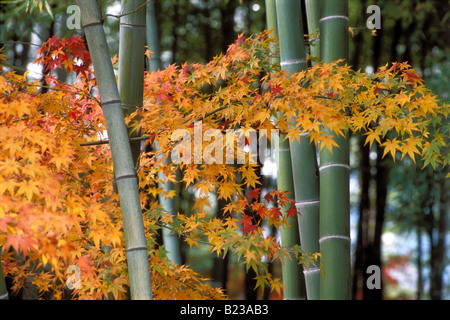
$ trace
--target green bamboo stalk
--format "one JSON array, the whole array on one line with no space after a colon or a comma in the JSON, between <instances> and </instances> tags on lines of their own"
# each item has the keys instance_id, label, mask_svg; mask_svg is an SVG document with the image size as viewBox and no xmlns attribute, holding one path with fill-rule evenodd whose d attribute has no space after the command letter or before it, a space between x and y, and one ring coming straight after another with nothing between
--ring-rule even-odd
<instances>
[{"instance_id":1,"label":"green bamboo stalk","mask_svg":"<svg viewBox=\"0 0 450 320\"><path fill-rule=\"evenodd\" d=\"M147 4L146 17L147 28L146 33L147 44L148 48L151 52L150 57L147 62L148 68L151 72L155 72L162 68L160 53L160 49L156 17L155 14L155 10L154 1L152 1Z\"/></svg>"},{"instance_id":2,"label":"green bamboo stalk","mask_svg":"<svg viewBox=\"0 0 450 320\"><path fill-rule=\"evenodd\" d=\"M146 35L147 45L149 50L152 51L148 60L147 63L151 72L155 72L162 69L160 54L160 49L157 28L157 23L155 13L154 3L153 1L147 4L146 19L147 26ZM167 228L163 228L162 233L165 250L167 250L167 256L174 264L181 264L181 256L178 235ZM175 199L165 198L160 195L159 197L159 201L163 209L170 214L174 215L176 214L175 205ZM167 192L174 189L174 183L167 181L163 172L159 172L158 176L164 183L159 184L160 188ZM166 157L162 153L158 158L162 161L165 161L168 165L170 162L170 155ZM157 143L155 142L154 147L157 153L159 149Z\"/></svg>"},{"instance_id":3,"label":"green bamboo stalk","mask_svg":"<svg viewBox=\"0 0 450 320\"><path fill-rule=\"evenodd\" d=\"M277 29L280 42L280 64L283 65L286 61L286 54L284 44L292 40L297 37L303 37L298 26L294 25L296 20L298 23L298 17L293 18L300 11L288 12L290 10L296 10L295 4L301 5L299 1L283 1L276 0L275 2L271 1L266 1L268 27L275 29L268 23L273 23L274 18L270 16L275 12L277 24ZM280 135L275 144L277 149L277 189L283 191L287 191L289 199L294 200L295 196L292 169L290 144L285 135ZM303 273L303 269L296 259L285 259L282 266L282 273L284 292L284 299L305 299L305 285ZM289 248L300 244L300 239L297 216L287 218L289 227L280 227L281 242L284 247ZM282 207L281 212L286 217L286 209ZM287 31L289 27L294 27L294 30ZM292 71L288 68L283 68L289 72ZM294 26L288 24L293 21ZM294 7L289 7L290 4L294 4Z\"/></svg>"},{"instance_id":4,"label":"green bamboo stalk","mask_svg":"<svg viewBox=\"0 0 450 320\"><path fill-rule=\"evenodd\" d=\"M80 7L83 27L89 47L95 71L101 103L105 119L115 171L115 177L118 189L123 221L131 299L152 299L151 284L146 242L136 174L126 127L119 94L112 66L107 43L96 1L88 0L77 0L76 4Z\"/></svg>"},{"instance_id":5,"label":"green bamboo stalk","mask_svg":"<svg viewBox=\"0 0 450 320\"><path fill-rule=\"evenodd\" d=\"M119 65L118 88L121 99L123 112L125 117L132 113L143 105L143 89L144 67L145 61L144 57L146 34L146 12L144 6L146 0L122 0L121 4L123 13L132 12L136 13L124 15L120 19ZM141 141L130 141L133 159L135 166L137 165L141 148ZM136 138L141 135L141 131L136 131L129 135Z\"/></svg>"},{"instance_id":6,"label":"green bamboo stalk","mask_svg":"<svg viewBox=\"0 0 450 320\"><path fill-rule=\"evenodd\" d=\"M0 246L0 300L7 300L9 299L9 295L8 293L4 275L1 259L2 252L2 248Z\"/></svg>"},{"instance_id":7,"label":"green bamboo stalk","mask_svg":"<svg viewBox=\"0 0 450 320\"><path fill-rule=\"evenodd\" d=\"M324 147L320 153L320 242L321 260L325 273L321 276L320 287L320 299L350 299L350 235L349 174L350 170L349 163L349 136L341 137L333 134L335 142L339 145L330 152ZM347 59L348 53L348 0L321 0L320 39L321 58L323 62L328 63L340 59ZM325 127L328 133L333 133Z\"/></svg>"},{"instance_id":8,"label":"green bamboo stalk","mask_svg":"<svg viewBox=\"0 0 450 320\"><path fill-rule=\"evenodd\" d=\"M300 238L300 242L304 251L309 254L319 252L319 186L317 173L317 159L315 147L306 134L302 134L299 138L299 142L296 140L291 141L290 150L296 207L301 214L298 218L298 223ZM303 39L302 14L300 0L296 1L288 0L277 0L278 30L279 34L280 54L280 62L281 68L289 73L301 72L307 68L306 51ZM320 269L314 265L304 266L304 274L308 299L319 299L319 289Z\"/></svg>"},{"instance_id":9,"label":"green bamboo stalk","mask_svg":"<svg viewBox=\"0 0 450 320\"><path fill-rule=\"evenodd\" d=\"M318 62L315 59L320 57L320 40L318 37L320 29L319 23L320 13L320 1L316 0L305 0L306 14L307 19L308 31L309 38L315 40L310 41L310 56L312 60L312 66Z\"/></svg>"}]
</instances>

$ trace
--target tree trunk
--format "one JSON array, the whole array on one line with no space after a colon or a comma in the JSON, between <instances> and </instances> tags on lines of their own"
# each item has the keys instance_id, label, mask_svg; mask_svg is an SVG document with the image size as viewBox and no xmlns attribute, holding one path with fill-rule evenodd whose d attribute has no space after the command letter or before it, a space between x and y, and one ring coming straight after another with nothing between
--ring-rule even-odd
<instances>
[{"instance_id":1,"label":"tree trunk","mask_svg":"<svg viewBox=\"0 0 450 320\"><path fill-rule=\"evenodd\" d=\"M430 282L430 300L442 300L443 274L445 266L445 239L448 226L448 218L450 214L450 179L444 176L449 172L448 167L446 171L441 172L440 187L439 216L437 220L437 232L434 240L431 244L430 271L431 269Z\"/></svg>"},{"instance_id":2,"label":"tree trunk","mask_svg":"<svg viewBox=\"0 0 450 320\"><path fill-rule=\"evenodd\" d=\"M129 282L132 299L152 299L151 284L146 242L136 174L119 94L112 66L107 43L96 1L88 0L77 0L77 4L81 10L82 23L90 50L95 71L101 103L105 119L115 171L115 178L118 189L123 220L128 269Z\"/></svg>"},{"instance_id":3,"label":"tree trunk","mask_svg":"<svg viewBox=\"0 0 450 320\"><path fill-rule=\"evenodd\" d=\"M359 215L357 239L357 245L356 245L353 277L352 294L352 299L362 299L363 287L366 285L364 279L366 271L364 268L368 242L368 235L367 231L369 218L371 210L370 195L371 176L370 153L370 149L369 145L364 145L364 138L360 135L360 144L359 142L361 152L360 161L360 190Z\"/></svg>"}]
</instances>

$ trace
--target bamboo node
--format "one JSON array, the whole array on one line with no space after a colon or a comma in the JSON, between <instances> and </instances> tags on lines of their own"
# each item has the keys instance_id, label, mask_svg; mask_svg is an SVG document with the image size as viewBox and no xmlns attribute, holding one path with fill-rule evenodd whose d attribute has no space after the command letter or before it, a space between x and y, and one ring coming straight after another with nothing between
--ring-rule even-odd
<instances>
[{"instance_id":1,"label":"bamboo node","mask_svg":"<svg viewBox=\"0 0 450 320\"><path fill-rule=\"evenodd\" d=\"M120 103L121 105L121 101L119 100L110 100L112 101L101 102L100 105L102 108L105 106L112 104Z\"/></svg>"},{"instance_id":2,"label":"bamboo node","mask_svg":"<svg viewBox=\"0 0 450 320\"><path fill-rule=\"evenodd\" d=\"M347 236L335 234L336 235L330 235L324 236L319 239L319 243L320 243L327 240L336 239L341 239L349 241L351 240L349 236Z\"/></svg>"},{"instance_id":3,"label":"bamboo node","mask_svg":"<svg viewBox=\"0 0 450 320\"><path fill-rule=\"evenodd\" d=\"M103 25L102 21L97 21L95 22L89 23L82 26L83 29L90 27L101 25L102 27Z\"/></svg>"},{"instance_id":4,"label":"bamboo node","mask_svg":"<svg viewBox=\"0 0 450 320\"><path fill-rule=\"evenodd\" d=\"M127 253L135 251L139 251L144 250L146 251L148 249L145 247L137 247L133 248L130 248L126 250Z\"/></svg>"},{"instance_id":5,"label":"bamboo node","mask_svg":"<svg viewBox=\"0 0 450 320\"><path fill-rule=\"evenodd\" d=\"M308 274L320 272L322 270L318 267L313 267L315 268L304 269L303 272L304 274Z\"/></svg>"},{"instance_id":6,"label":"bamboo node","mask_svg":"<svg viewBox=\"0 0 450 320\"><path fill-rule=\"evenodd\" d=\"M282 61L280 62L280 66L294 65L299 64L306 64L307 62L307 60L305 59L296 59L294 60L290 60Z\"/></svg>"},{"instance_id":7,"label":"bamboo node","mask_svg":"<svg viewBox=\"0 0 450 320\"><path fill-rule=\"evenodd\" d=\"M341 15L331 15L329 16L324 17L320 19L319 18L319 23L320 23L327 20L334 19L343 19L349 21L349 18L347 16Z\"/></svg>"},{"instance_id":8,"label":"bamboo node","mask_svg":"<svg viewBox=\"0 0 450 320\"><path fill-rule=\"evenodd\" d=\"M131 178L135 179L138 177L134 174L130 174L132 175L125 175L118 177L115 178L116 182L124 179L128 179Z\"/></svg>"},{"instance_id":9,"label":"bamboo node","mask_svg":"<svg viewBox=\"0 0 450 320\"><path fill-rule=\"evenodd\" d=\"M329 168L336 167L341 167L350 170L350 166L346 164L338 163L328 163L330 164L326 164L319 167L319 171L321 171Z\"/></svg>"},{"instance_id":10,"label":"bamboo node","mask_svg":"<svg viewBox=\"0 0 450 320\"><path fill-rule=\"evenodd\" d=\"M297 208L298 209L305 206L320 204L318 203L321 201L317 200L306 200L304 201L296 201L296 203L295 205Z\"/></svg>"}]
</instances>

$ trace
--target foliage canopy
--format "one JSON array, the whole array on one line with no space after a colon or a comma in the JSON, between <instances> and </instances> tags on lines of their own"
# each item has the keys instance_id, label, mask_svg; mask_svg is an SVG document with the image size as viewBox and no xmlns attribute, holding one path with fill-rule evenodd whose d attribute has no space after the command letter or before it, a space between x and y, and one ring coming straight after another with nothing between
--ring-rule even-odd
<instances>
[{"instance_id":1,"label":"foliage canopy","mask_svg":"<svg viewBox=\"0 0 450 320\"><path fill-rule=\"evenodd\" d=\"M318 147L332 150L337 146L331 136L324 131L325 126L340 136L348 131L366 135L366 144L380 143L384 148L384 154L401 159L406 156L423 165L445 166L449 163L448 146L449 138L448 105L439 103L436 98L424 85L418 73L406 63L391 63L380 68L373 74L365 74L339 62L327 64L319 63L302 72L287 75L273 62L275 41L265 32L248 38L242 36L222 54L206 64L171 65L167 69L145 75L144 106L128 117L133 129L142 131L148 144L158 143L158 151L143 152L137 170L147 238L155 299L223 299L224 293L207 285L203 277L186 267L173 265L154 241L155 233L168 227L192 246L207 242L212 253L234 251L248 269L253 268L257 274L257 285L279 291L282 283L268 272L265 260L290 258L312 264L318 255L304 256L300 247L283 248L275 237L265 235L264 226L286 226L286 219L280 213L280 206L288 207L288 215L300 214L285 193L275 190L263 194L258 176L259 164L186 163L174 164L163 160L173 149L172 132L184 128L194 136L194 122L202 121L203 134L210 129L278 130L292 140L298 139L300 134L307 134ZM48 93L39 93L43 83L29 81L13 72L3 72L0 76L0 241L3 251L5 273L14 277L15 288L19 289L30 275L41 294L52 288L55 298L62 297L68 265L77 264L81 270L81 288L74 291L79 299L98 299L111 294L116 298L126 298L127 269L118 196L113 193L111 156L107 144L96 143L105 126L94 88L96 84L88 55L80 38L64 39L52 38L44 44L37 61L52 71L57 67L76 72L78 77L74 85L62 83L53 74L45 77ZM173 197L175 193L162 190L158 185L160 172L177 184L177 169L182 171L181 181L197 193L193 214L163 212L155 196ZM217 192L218 198L228 200L224 219L209 217L209 192ZM18 259L16 253L26 256L26 260Z\"/></svg>"}]
</instances>

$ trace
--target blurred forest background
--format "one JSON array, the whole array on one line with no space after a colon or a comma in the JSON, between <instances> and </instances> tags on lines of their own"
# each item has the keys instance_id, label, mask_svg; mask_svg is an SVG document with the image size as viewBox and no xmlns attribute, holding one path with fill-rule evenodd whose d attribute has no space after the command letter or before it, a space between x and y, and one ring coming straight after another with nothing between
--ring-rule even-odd
<instances>
[{"instance_id":1,"label":"blurred forest background","mask_svg":"<svg viewBox=\"0 0 450 320\"><path fill-rule=\"evenodd\" d=\"M371 149L361 143L360 137L354 136L351 141L351 225L353 276L353 299L450 299L449 233L450 219L450 184L442 169L428 167L422 171L407 160L393 162L390 158L382 159L380 150L374 144ZM443 101L449 102L450 82L450 0L349 0L349 13L351 29L349 63L355 69L370 73L389 62L407 61L422 74L428 87ZM154 0L160 46L159 50L162 68L174 63L195 62L205 63L226 49L242 33L248 35L266 30L265 4L263 0ZM51 13L44 10L40 15L26 15L19 2L12 4L0 4L0 40L6 54L19 73L31 70L30 77L41 78L44 71L32 64L39 46L51 36L66 37L83 34L81 30L69 30L65 24L69 15L65 11L72 2L50 1ZM264 294L253 291L254 283L251 274L246 275L244 269L232 254L217 258L210 254L206 245L191 249L180 241L182 262L212 279L217 285L225 287L230 298L247 299L278 298L265 290ZM119 52L119 20L111 15L120 15L120 1L104 0L102 4L103 14L111 14L105 17L105 28L112 56ZM369 290L365 284L368 265L381 265L383 280L381 290ZM373 3L381 8L381 29L374 34L365 26L370 14L365 11ZM179 195L177 202L178 210L188 213L192 205L193 193L177 185ZM263 180L266 188L274 188L276 184L274 165L269 163L264 169ZM216 202L212 210L220 217L222 204ZM274 264L271 271L279 275L281 271L280 265ZM60 73L60 79L67 76Z\"/></svg>"}]
</instances>

